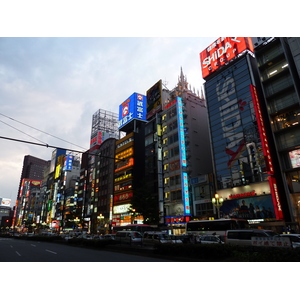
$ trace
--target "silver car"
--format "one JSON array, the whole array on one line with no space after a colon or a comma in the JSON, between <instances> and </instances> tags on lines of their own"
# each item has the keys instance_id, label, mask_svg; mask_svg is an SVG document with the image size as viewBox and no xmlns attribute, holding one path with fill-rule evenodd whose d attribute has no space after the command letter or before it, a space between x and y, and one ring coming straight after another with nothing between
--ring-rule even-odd
<instances>
[{"instance_id":1,"label":"silver car","mask_svg":"<svg viewBox=\"0 0 300 300\"><path fill-rule=\"evenodd\" d=\"M200 243L207 244L224 244L224 242L222 240L219 235L204 235L200 236Z\"/></svg>"}]
</instances>

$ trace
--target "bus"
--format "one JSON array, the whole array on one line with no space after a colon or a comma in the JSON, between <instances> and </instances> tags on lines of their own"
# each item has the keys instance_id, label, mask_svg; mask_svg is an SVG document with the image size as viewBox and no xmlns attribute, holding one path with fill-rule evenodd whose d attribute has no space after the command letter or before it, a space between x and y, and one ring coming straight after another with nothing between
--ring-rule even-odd
<instances>
[{"instance_id":1,"label":"bus","mask_svg":"<svg viewBox=\"0 0 300 300\"><path fill-rule=\"evenodd\" d=\"M142 234L147 231L157 231L157 228L151 226L146 224L127 224L129 225L119 226L113 226L112 231L114 233L116 233L118 231L137 231L141 233Z\"/></svg>"},{"instance_id":2,"label":"bus","mask_svg":"<svg viewBox=\"0 0 300 300\"><path fill-rule=\"evenodd\" d=\"M219 235L223 237L226 235L226 231L228 230L241 229L250 229L249 224L247 220L241 219L218 219L214 220L206 220L190 221L186 223L186 234L197 235L201 235L214 234Z\"/></svg>"}]
</instances>

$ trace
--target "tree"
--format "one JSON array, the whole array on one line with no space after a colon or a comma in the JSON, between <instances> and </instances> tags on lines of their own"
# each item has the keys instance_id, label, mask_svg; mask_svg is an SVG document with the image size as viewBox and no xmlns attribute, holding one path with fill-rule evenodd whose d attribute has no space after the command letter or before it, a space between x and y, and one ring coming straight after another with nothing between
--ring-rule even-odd
<instances>
[{"instance_id":1,"label":"tree","mask_svg":"<svg viewBox=\"0 0 300 300\"><path fill-rule=\"evenodd\" d=\"M141 184L138 188L134 190L133 197L131 203L131 209L130 207L131 212L138 213L142 215L143 215L145 224L157 224L159 221L159 207L158 200L151 192L151 190L148 184L145 181L141 183Z\"/></svg>"}]
</instances>

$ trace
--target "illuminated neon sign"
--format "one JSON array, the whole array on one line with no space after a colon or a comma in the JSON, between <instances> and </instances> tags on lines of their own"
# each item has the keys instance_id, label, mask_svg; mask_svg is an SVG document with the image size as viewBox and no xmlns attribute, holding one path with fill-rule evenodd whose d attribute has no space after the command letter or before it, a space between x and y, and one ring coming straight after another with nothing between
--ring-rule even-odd
<instances>
[{"instance_id":1,"label":"illuminated neon sign","mask_svg":"<svg viewBox=\"0 0 300 300\"><path fill-rule=\"evenodd\" d=\"M185 140L184 131L183 112L182 99L179 97L177 97L177 104L178 124L179 140L179 144L181 161L181 165L182 167L186 167L187 166L186 159L186 151Z\"/></svg>"},{"instance_id":2,"label":"illuminated neon sign","mask_svg":"<svg viewBox=\"0 0 300 300\"><path fill-rule=\"evenodd\" d=\"M125 101L119 106L119 114L118 129L120 129L135 119L138 120L142 121L146 121L146 96L140 94L134 93Z\"/></svg>"},{"instance_id":3,"label":"illuminated neon sign","mask_svg":"<svg viewBox=\"0 0 300 300\"><path fill-rule=\"evenodd\" d=\"M209 75L216 71L219 67L225 64L246 50L251 50L249 51L254 52L252 41L251 37L221 37L218 39L203 51L200 54L201 67L202 73L202 77L205 78Z\"/></svg>"},{"instance_id":4,"label":"illuminated neon sign","mask_svg":"<svg viewBox=\"0 0 300 300\"><path fill-rule=\"evenodd\" d=\"M184 201L184 210L185 214L190 214L190 204L189 197L188 180L188 176L186 172L182 172L182 197Z\"/></svg>"},{"instance_id":5,"label":"illuminated neon sign","mask_svg":"<svg viewBox=\"0 0 300 300\"><path fill-rule=\"evenodd\" d=\"M180 157L180 163L182 167L187 167L186 154L185 138L184 127L183 108L182 99L179 97L177 97L177 111L179 139ZM190 202L189 197L188 180L188 176L186 172L182 172L182 197L184 206L184 210L185 214L190 214Z\"/></svg>"}]
</instances>

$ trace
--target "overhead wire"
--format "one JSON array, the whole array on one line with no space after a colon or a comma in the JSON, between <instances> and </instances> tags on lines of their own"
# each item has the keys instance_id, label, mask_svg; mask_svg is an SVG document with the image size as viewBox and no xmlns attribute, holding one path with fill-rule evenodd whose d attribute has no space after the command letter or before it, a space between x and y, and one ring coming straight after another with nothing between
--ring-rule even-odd
<instances>
[{"instance_id":1,"label":"overhead wire","mask_svg":"<svg viewBox=\"0 0 300 300\"><path fill-rule=\"evenodd\" d=\"M58 137L46 132L29 125L14 119L1 113L0 114L1 115L11 120L16 122L33 129L48 135L53 137L70 144L86 150L86 149L80 146L70 142ZM39 141L40 142L44 143L46 146L47 144L42 141L14 127L2 121L0 121L1 122L23 133L28 136L29 136L34 139Z\"/></svg>"}]
</instances>

